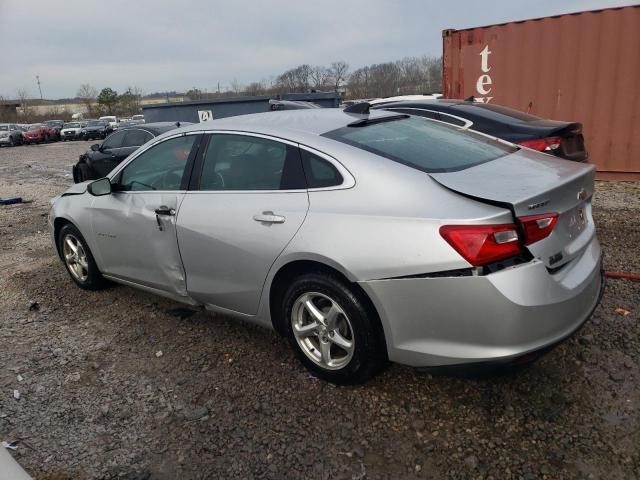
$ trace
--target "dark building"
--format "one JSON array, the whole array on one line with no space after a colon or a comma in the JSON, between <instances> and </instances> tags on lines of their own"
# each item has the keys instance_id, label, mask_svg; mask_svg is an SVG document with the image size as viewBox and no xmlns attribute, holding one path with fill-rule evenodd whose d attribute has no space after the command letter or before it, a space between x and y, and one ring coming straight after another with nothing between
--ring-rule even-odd
<instances>
[{"instance_id":1,"label":"dark building","mask_svg":"<svg viewBox=\"0 0 640 480\"><path fill-rule=\"evenodd\" d=\"M316 93L294 93L281 95L278 99L272 96L250 96L200 100L194 101L147 105L142 106L146 122L183 121L196 123L202 121L252 113L266 112L272 110L273 99L294 102L311 102L322 108L337 108L340 102L339 94L335 92L318 92Z\"/></svg>"}]
</instances>

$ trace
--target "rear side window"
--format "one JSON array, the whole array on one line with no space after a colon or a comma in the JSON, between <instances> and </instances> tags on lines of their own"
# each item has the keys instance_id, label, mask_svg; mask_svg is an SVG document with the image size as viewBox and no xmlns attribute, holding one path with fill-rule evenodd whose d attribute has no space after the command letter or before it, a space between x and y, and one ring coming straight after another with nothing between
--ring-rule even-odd
<instances>
[{"instance_id":1,"label":"rear side window","mask_svg":"<svg viewBox=\"0 0 640 480\"><path fill-rule=\"evenodd\" d=\"M504 156L518 149L500 144L469 131L461 131L455 127L414 117L404 119L392 120L355 127L344 127L322 135L426 172L443 172L460 170Z\"/></svg>"},{"instance_id":2,"label":"rear side window","mask_svg":"<svg viewBox=\"0 0 640 480\"><path fill-rule=\"evenodd\" d=\"M409 115L414 115L437 120L441 119L437 112L425 110L414 108L394 108L388 110Z\"/></svg>"},{"instance_id":3,"label":"rear side window","mask_svg":"<svg viewBox=\"0 0 640 480\"><path fill-rule=\"evenodd\" d=\"M300 157L296 148L280 142L258 137L230 134L212 134L210 138L203 160L202 171L200 179L200 190L218 191L222 190L243 191L268 190L285 190L306 188Z\"/></svg>"},{"instance_id":4,"label":"rear side window","mask_svg":"<svg viewBox=\"0 0 640 480\"><path fill-rule=\"evenodd\" d=\"M307 182L308 188L325 188L340 185L343 181L343 177L331 163L308 151L301 149L302 162Z\"/></svg>"},{"instance_id":5,"label":"rear side window","mask_svg":"<svg viewBox=\"0 0 640 480\"><path fill-rule=\"evenodd\" d=\"M102 147L105 150L119 148L121 147L126 132L118 132L111 135L103 142Z\"/></svg>"},{"instance_id":6,"label":"rear side window","mask_svg":"<svg viewBox=\"0 0 640 480\"><path fill-rule=\"evenodd\" d=\"M138 129L131 129L126 131L126 135L123 144L124 147L139 146L144 144L153 138L151 134L145 131Z\"/></svg>"}]
</instances>

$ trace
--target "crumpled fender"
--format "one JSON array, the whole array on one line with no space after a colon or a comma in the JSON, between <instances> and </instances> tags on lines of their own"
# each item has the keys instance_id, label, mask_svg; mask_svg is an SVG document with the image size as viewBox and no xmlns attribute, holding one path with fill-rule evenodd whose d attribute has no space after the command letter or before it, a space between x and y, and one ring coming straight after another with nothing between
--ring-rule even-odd
<instances>
[{"instance_id":1,"label":"crumpled fender","mask_svg":"<svg viewBox=\"0 0 640 480\"><path fill-rule=\"evenodd\" d=\"M61 196L78 195L80 195L86 192L87 186L91 181L91 180L75 184L73 185L64 192Z\"/></svg>"}]
</instances>

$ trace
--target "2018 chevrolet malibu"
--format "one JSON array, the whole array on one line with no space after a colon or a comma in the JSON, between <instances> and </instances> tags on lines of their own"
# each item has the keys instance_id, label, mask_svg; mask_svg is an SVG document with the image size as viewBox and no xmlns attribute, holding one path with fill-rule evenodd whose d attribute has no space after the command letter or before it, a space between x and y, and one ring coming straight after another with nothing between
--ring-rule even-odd
<instances>
[{"instance_id":1,"label":"2018 chevrolet malibu","mask_svg":"<svg viewBox=\"0 0 640 480\"><path fill-rule=\"evenodd\" d=\"M49 220L53 242L73 281L83 289L99 289L108 279L270 327L287 337L301 362L317 376L338 383L362 382L373 376L389 360L417 367L464 365L513 361L544 350L568 337L585 322L598 302L602 287L601 255L591 211L595 167L555 158L443 122L383 111L370 111L357 105L347 110L320 109L273 112L220 119L170 131L148 142L101 180L76 184L53 202Z\"/></svg>"}]
</instances>

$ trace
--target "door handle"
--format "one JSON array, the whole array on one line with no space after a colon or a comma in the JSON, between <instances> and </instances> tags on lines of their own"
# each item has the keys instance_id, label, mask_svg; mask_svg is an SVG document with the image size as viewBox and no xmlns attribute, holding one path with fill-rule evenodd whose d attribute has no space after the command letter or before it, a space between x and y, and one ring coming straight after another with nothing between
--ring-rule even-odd
<instances>
[{"instance_id":1,"label":"door handle","mask_svg":"<svg viewBox=\"0 0 640 480\"><path fill-rule=\"evenodd\" d=\"M160 219L160 216L174 216L175 214L175 210L166 206L160 206L159 208L155 209L156 219L157 224L160 231L164 231L164 228Z\"/></svg>"},{"instance_id":2,"label":"door handle","mask_svg":"<svg viewBox=\"0 0 640 480\"><path fill-rule=\"evenodd\" d=\"M284 223L286 218L282 216L274 214L274 212L270 211L265 211L261 213L263 214L254 215L253 218L256 221L264 223Z\"/></svg>"},{"instance_id":3,"label":"door handle","mask_svg":"<svg viewBox=\"0 0 640 480\"><path fill-rule=\"evenodd\" d=\"M155 214L158 215L167 215L171 216L175 215L175 210L166 206L160 206L155 210Z\"/></svg>"}]
</instances>

